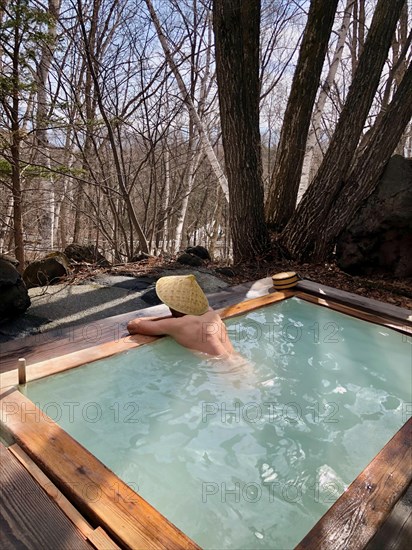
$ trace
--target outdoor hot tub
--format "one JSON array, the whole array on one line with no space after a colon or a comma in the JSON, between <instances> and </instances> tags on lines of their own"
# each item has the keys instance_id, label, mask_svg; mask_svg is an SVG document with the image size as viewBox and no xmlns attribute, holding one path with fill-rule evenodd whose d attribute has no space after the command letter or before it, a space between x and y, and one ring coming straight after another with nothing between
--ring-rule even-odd
<instances>
[{"instance_id":1,"label":"outdoor hot tub","mask_svg":"<svg viewBox=\"0 0 412 550\"><path fill-rule=\"evenodd\" d=\"M42 463L48 473L88 513L105 516L104 499L139 515L139 507L145 500L166 519L164 532L179 533L177 547L198 545L204 548L294 548L310 530L314 548L319 546L319 536L329 536L332 548L333 533L320 532L318 521L325 522L353 491L368 467L376 471L376 456L396 455L398 473L388 472L396 484L408 482L407 454L408 450L407 422L411 414L411 370L412 344L407 328L341 305L322 308L312 296L276 293L227 308L223 316L238 356L231 360L201 357L165 338L31 382L3 398L3 420L18 442ZM71 470L56 464L59 448L76 476L84 476L82 488L62 479ZM133 537L116 531L116 521L108 520L107 528L114 538L133 549ZM102 462L111 481L92 474ZM51 445L57 455L48 461L46 445ZM165 543L149 532L154 546ZM76 452L80 453L81 466L76 461Z\"/></svg>"}]
</instances>

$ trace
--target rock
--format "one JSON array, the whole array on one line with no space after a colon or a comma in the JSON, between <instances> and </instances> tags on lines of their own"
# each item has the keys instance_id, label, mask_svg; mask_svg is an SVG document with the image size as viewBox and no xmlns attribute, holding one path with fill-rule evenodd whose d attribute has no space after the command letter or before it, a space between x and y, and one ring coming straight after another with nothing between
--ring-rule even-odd
<instances>
[{"instance_id":1,"label":"rock","mask_svg":"<svg viewBox=\"0 0 412 550\"><path fill-rule=\"evenodd\" d=\"M215 269L215 273L216 272L225 276L230 277L234 277L236 274L234 270L232 268L224 266L225 267L219 267Z\"/></svg>"},{"instance_id":2,"label":"rock","mask_svg":"<svg viewBox=\"0 0 412 550\"><path fill-rule=\"evenodd\" d=\"M0 284L3 286L11 286L16 284L21 277L21 276L12 264L6 260L0 259Z\"/></svg>"},{"instance_id":3,"label":"rock","mask_svg":"<svg viewBox=\"0 0 412 550\"><path fill-rule=\"evenodd\" d=\"M31 303L26 287L21 276L10 262L0 259L0 323L24 313Z\"/></svg>"},{"instance_id":4,"label":"rock","mask_svg":"<svg viewBox=\"0 0 412 550\"><path fill-rule=\"evenodd\" d=\"M74 243L68 245L64 251L64 252L69 259L78 262L84 262L89 263L96 264L102 267L110 267L111 264L108 261L93 245L81 245Z\"/></svg>"},{"instance_id":5,"label":"rock","mask_svg":"<svg viewBox=\"0 0 412 550\"><path fill-rule=\"evenodd\" d=\"M70 270L69 261L68 257L62 252L58 251L53 251L45 256L44 259L53 258L55 259L64 265L68 271Z\"/></svg>"},{"instance_id":6,"label":"rock","mask_svg":"<svg viewBox=\"0 0 412 550\"><path fill-rule=\"evenodd\" d=\"M146 253L140 253L140 254L133 256L131 260L129 261L132 263L139 262L150 259L150 258L154 258L154 256L152 256Z\"/></svg>"},{"instance_id":7,"label":"rock","mask_svg":"<svg viewBox=\"0 0 412 550\"><path fill-rule=\"evenodd\" d=\"M0 260L4 260L10 263L16 267L20 266L19 265L19 261L15 258L11 256L4 254L0 254Z\"/></svg>"},{"instance_id":8,"label":"rock","mask_svg":"<svg viewBox=\"0 0 412 550\"><path fill-rule=\"evenodd\" d=\"M187 253L183 253L178 257L176 261L181 264L188 265L194 267L198 267L204 265L204 263L202 259L201 259L197 256Z\"/></svg>"},{"instance_id":9,"label":"rock","mask_svg":"<svg viewBox=\"0 0 412 550\"><path fill-rule=\"evenodd\" d=\"M31 288L39 286L43 286L59 282L61 278L67 275L70 271L68 260L64 254L60 252L55 252L47 255L44 259L35 261L28 265L23 274L23 279L27 288Z\"/></svg>"},{"instance_id":10,"label":"rock","mask_svg":"<svg viewBox=\"0 0 412 550\"><path fill-rule=\"evenodd\" d=\"M362 204L352 221L338 239L336 250L337 263L342 270L357 275L392 275L398 277L408 277L412 275L412 159L406 159L399 155L395 155L389 161L375 190Z\"/></svg>"},{"instance_id":11,"label":"rock","mask_svg":"<svg viewBox=\"0 0 412 550\"><path fill-rule=\"evenodd\" d=\"M208 251L205 247L198 245L198 246L186 248L185 252L192 255L196 256L202 259L203 260L212 260Z\"/></svg>"}]
</instances>

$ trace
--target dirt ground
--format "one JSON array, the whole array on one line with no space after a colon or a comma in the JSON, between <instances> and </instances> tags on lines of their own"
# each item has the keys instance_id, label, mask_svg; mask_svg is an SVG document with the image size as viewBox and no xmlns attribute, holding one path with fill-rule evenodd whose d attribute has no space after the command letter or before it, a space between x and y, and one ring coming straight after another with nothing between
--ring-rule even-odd
<instances>
[{"instance_id":1,"label":"dirt ground","mask_svg":"<svg viewBox=\"0 0 412 550\"><path fill-rule=\"evenodd\" d=\"M230 270L230 276L214 271L225 266L214 262L205 262L204 266L195 269L205 270L218 276L229 284L233 285L266 277L278 272L291 271L296 271L302 278L391 304L412 310L412 278L396 279L390 276L362 277L349 275L340 270L334 263L312 264L301 264L285 261L278 262L262 261L252 265L228 266ZM127 264L117 265L110 268L99 268L88 266L78 266L72 276L74 284L88 278L97 272L120 275L142 276L155 275L166 269L181 269L183 266L172 259L165 259L160 257Z\"/></svg>"}]
</instances>

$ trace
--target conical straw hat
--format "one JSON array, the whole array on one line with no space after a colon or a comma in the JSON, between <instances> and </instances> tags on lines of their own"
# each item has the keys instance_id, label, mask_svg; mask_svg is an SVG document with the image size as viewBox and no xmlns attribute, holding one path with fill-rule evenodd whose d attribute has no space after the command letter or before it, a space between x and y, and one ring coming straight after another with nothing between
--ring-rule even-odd
<instances>
[{"instance_id":1,"label":"conical straw hat","mask_svg":"<svg viewBox=\"0 0 412 550\"><path fill-rule=\"evenodd\" d=\"M192 315L201 315L207 312L209 306L208 301L203 291L197 282L195 276L191 275L176 276L166 276L159 279L156 284L156 292L161 301L170 308L180 313Z\"/></svg>"}]
</instances>

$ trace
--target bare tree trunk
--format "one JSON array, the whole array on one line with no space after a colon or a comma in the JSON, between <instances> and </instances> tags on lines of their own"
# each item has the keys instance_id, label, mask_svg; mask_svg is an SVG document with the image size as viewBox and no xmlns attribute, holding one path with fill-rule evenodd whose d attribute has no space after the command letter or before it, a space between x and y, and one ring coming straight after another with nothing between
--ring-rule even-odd
<instances>
[{"instance_id":1,"label":"bare tree trunk","mask_svg":"<svg viewBox=\"0 0 412 550\"><path fill-rule=\"evenodd\" d=\"M350 38L349 49L350 47L351 64L352 80L353 80L356 70L358 62L358 53L359 38L358 33L359 35L358 27L359 19L359 11L358 0L354 0L353 16L352 31Z\"/></svg>"},{"instance_id":2,"label":"bare tree trunk","mask_svg":"<svg viewBox=\"0 0 412 550\"><path fill-rule=\"evenodd\" d=\"M0 253L5 253L5 242L11 226L13 215L13 197L12 195L8 198L5 217L4 222L0 230Z\"/></svg>"},{"instance_id":3,"label":"bare tree trunk","mask_svg":"<svg viewBox=\"0 0 412 550\"><path fill-rule=\"evenodd\" d=\"M93 80L91 72L91 65L84 60L82 69L85 73L84 93L85 103L85 136L84 145L82 149L82 157L83 155L82 168L84 173L89 175L92 155L93 141L92 130L96 116L96 93L93 87ZM73 242L78 243L82 242L83 219L86 206L85 201L85 181L78 181L75 191L75 215L73 237ZM96 36L98 24L98 20L99 2L94 2L88 39L88 45L91 56L95 61L96 53Z\"/></svg>"},{"instance_id":4,"label":"bare tree trunk","mask_svg":"<svg viewBox=\"0 0 412 550\"><path fill-rule=\"evenodd\" d=\"M227 180L225 176L211 144L204 126L188 91L171 52L166 38L163 32L158 18L152 4L151 0L145 0L147 6L152 20L154 24L167 61L176 79L182 97L188 108L189 114L198 131L206 155L209 161L217 179L223 190L226 200L229 201L229 192Z\"/></svg>"},{"instance_id":5,"label":"bare tree trunk","mask_svg":"<svg viewBox=\"0 0 412 550\"><path fill-rule=\"evenodd\" d=\"M216 63L222 134L230 197L230 224L233 243L234 262L256 260L257 256L266 253L269 247L269 237L264 218L263 190L259 114L260 85L259 78L259 53L260 3L255 0L213 0L213 23L215 35Z\"/></svg>"},{"instance_id":6,"label":"bare tree trunk","mask_svg":"<svg viewBox=\"0 0 412 550\"><path fill-rule=\"evenodd\" d=\"M10 150L11 148L12 167L11 165L12 177L13 209L13 226L14 236L15 256L19 263L18 270L23 273L25 265L23 230L22 188L21 181L20 152L21 136L19 130L19 110L20 96L19 91L19 62L21 39L19 19L21 13L17 11L18 16L15 23L13 37L12 72L12 104L10 112L12 139Z\"/></svg>"},{"instance_id":7,"label":"bare tree trunk","mask_svg":"<svg viewBox=\"0 0 412 550\"><path fill-rule=\"evenodd\" d=\"M381 72L387 57L394 31L405 0L392 0L390 7L386 0L378 0L373 19L357 69L331 143L315 178L281 236L281 244L293 258L306 259L324 259L315 253L316 243L325 226L331 208L338 196L348 175L363 127L379 83Z\"/></svg>"},{"instance_id":8,"label":"bare tree trunk","mask_svg":"<svg viewBox=\"0 0 412 550\"><path fill-rule=\"evenodd\" d=\"M266 204L266 217L269 224L278 230L283 228L293 214L295 208L311 115L317 91L336 10L339 0L311 0L308 18L289 97L276 156L275 166L272 176Z\"/></svg>"},{"instance_id":9,"label":"bare tree trunk","mask_svg":"<svg viewBox=\"0 0 412 550\"><path fill-rule=\"evenodd\" d=\"M217 240L218 240L221 223L222 217L223 199L220 188L217 188L216 193L216 204L213 215L212 220L213 225L208 246L208 250L210 255L213 261L215 255Z\"/></svg>"},{"instance_id":10,"label":"bare tree trunk","mask_svg":"<svg viewBox=\"0 0 412 550\"><path fill-rule=\"evenodd\" d=\"M344 185L337 200L331 209L326 222L325 228L316 244L315 253L316 257L324 257L331 249L339 234L344 228L348 221L350 221L361 204L374 190L382 173L405 129L412 116L412 62L409 67L384 115L376 122L367 148L359 158Z\"/></svg>"},{"instance_id":11,"label":"bare tree trunk","mask_svg":"<svg viewBox=\"0 0 412 550\"><path fill-rule=\"evenodd\" d=\"M65 200L70 184L70 177L66 174L59 183L59 190L55 201L54 216L54 242L57 243L60 234L66 244L67 240L66 235L60 231L60 224L63 219L63 225L65 222L64 218L66 215L66 209L62 209L62 205ZM72 127L69 126L66 132L64 150L63 165L66 170L70 171L75 161L75 156L73 151L72 136ZM63 217L60 216L63 212Z\"/></svg>"},{"instance_id":12,"label":"bare tree trunk","mask_svg":"<svg viewBox=\"0 0 412 550\"><path fill-rule=\"evenodd\" d=\"M37 109L36 124L37 156L40 162L46 169L46 177L41 179L40 184L40 203L41 212L39 222L39 229L42 250L49 251L53 248L55 207L54 181L50 169L51 168L48 135L48 115L49 103L47 97L47 85L52 58L56 40L56 24L59 17L60 7L60 0L48 0L48 40L42 47L40 61L37 67L37 72L36 76L37 84Z\"/></svg>"},{"instance_id":13,"label":"bare tree trunk","mask_svg":"<svg viewBox=\"0 0 412 550\"><path fill-rule=\"evenodd\" d=\"M361 55L362 54L365 42L365 30L366 26L365 7L365 0L359 0L359 12L358 35L358 59Z\"/></svg>"},{"instance_id":14,"label":"bare tree trunk","mask_svg":"<svg viewBox=\"0 0 412 550\"><path fill-rule=\"evenodd\" d=\"M352 33L350 37L349 46L350 50L352 79L353 81L358 64L359 59L362 53L365 41L365 0L354 0L352 27Z\"/></svg>"},{"instance_id":15,"label":"bare tree trunk","mask_svg":"<svg viewBox=\"0 0 412 550\"><path fill-rule=\"evenodd\" d=\"M56 242L60 243L60 248L64 250L69 243L68 242L67 228L66 224L67 220L67 201L64 195L60 203L59 216L59 222L57 226L58 232L56 236ZM58 235L61 239L58 241Z\"/></svg>"},{"instance_id":16,"label":"bare tree trunk","mask_svg":"<svg viewBox=\"0 0 412 550\"><path fill-rule=\"evenodd\" d=\"M165 169L165 183L163 197L164 202L163 204L164 218L165 216L163 228L162 251L166 253L168 249L169 229L169 219L168 212L169 208L170 192L170 151L166 142L165 145L164 161Z\"/></svg>"},{"instance_id":17,"label":"bare tree trunk","mask_svg":"<svg viewBox=\"0 0 412 550\"><path fill-rule=\"evenodd\" d=\"M193 187L195 171L201 156L201 151L196 152L196 147L193 124L190 124L189 137L188 154L187 152L188 158L185 173L185 182L183 191L184 195L178 214L174 240L174 247L173 252L176 254L180 249L182 243L183 229L190 195Z\"/></svg>"},{"instance_id":18,"label":"bare tree trunk","mask_svg":"<svg viewBox=\"0 0 412 550\"><path fill-rule=\"evenodd\" d=\"M339 64L341 61L350 22L353 7L355 0L347 0L341 27L338 34L338 39L331 64L327 75L320 91L312 119L312 127L309 133L306 145L306 151L302 167L302 171L299 190L298 192L297 201L299 203L310 182L310 175L314 150L316 146L317 136L320 130L321 120L328 94L333 84Z\"/></svg>"},{"instance_id":19,"label":"bare tree trunk","mask_svg":"<svg viewBox=\"0 0 412 550\"><path fill-rule=\"evenodd\" d=\"M22 190L21 188L20 171L20 145L18 137L13 137L13 141L11 146L12 166L12 178L13 200L13 220L14 234L15 256L19 263L19 270L24 271L24 251L23 228ZM14 124L12 126L13 135L18 136L18 122L14 130L13 128Z\"/></svg>"}]
</instances>

